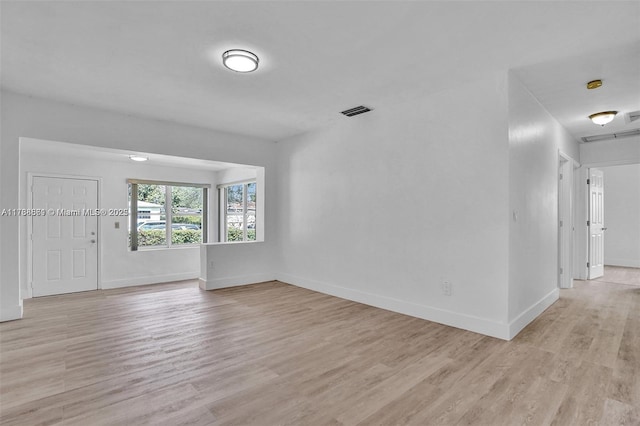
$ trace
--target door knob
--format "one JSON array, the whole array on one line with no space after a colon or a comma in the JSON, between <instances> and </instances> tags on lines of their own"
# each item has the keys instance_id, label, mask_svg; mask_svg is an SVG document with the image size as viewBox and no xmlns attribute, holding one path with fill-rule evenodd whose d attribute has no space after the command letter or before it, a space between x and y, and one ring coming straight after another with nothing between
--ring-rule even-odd
<instances>
[{"instance_id":1,"label":"door knob","mask_svg":"<svg viewBox=\"0 0 640 426\"><path fill-rule=\"evenodd\" d=\"M93 239L89 241L92 243L96 243L96 241L97 240Z\"/></svg>"}]
</instances>

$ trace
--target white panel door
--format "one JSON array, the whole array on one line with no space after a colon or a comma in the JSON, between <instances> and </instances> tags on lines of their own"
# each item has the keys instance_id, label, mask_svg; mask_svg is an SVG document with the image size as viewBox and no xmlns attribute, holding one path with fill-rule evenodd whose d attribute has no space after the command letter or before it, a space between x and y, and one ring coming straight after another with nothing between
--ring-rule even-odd
<instances>
[{"instance_id":1,"label":"white panel door","mask_svg":"<svg viewBox=\"0 0 640 426\"><path fill-rule=\"evenodd\" d=\"M561 157L560 163L559 188L559 284L560 288L571 288L573 285L573 269L572 265L573 245L572 246L573 239L572 198L573 176L573 163Z\"/></svg>"},{"instance_id":2,"label":"white panel door","mask_svg":"<svg viewBox=\"0 0 640 426\"><path fill-rule=\"evenodd\" d=\"M97 216L95 212L97 208L97 181L91 180L39 177L34 177L32 191L32 209L43 209L48 213L43 216L33 216L32 221L32 288L34 297L91 290L97 290Z\"/></svg>"},{"instance_id":3,"label":"white panel door","mask_svg":"<svg viewBox=\"0 0 640 426\"><path fill-rule=\"evenodd\" d=\"M604 232L606 228L604 226L604 185L603 172L598 169L590 169L589 178L589 217L588 221L589 227L589 279L594 279L604 275Z\"/></svg>"}]
</instances>

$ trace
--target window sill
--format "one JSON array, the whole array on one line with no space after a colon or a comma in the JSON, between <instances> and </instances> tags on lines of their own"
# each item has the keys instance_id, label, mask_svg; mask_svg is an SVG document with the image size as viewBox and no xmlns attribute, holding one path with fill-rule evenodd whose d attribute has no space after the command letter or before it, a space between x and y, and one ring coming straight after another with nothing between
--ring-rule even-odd
<instances>
[{"instance_id":1,"label":"window sill","mask_svg":"<svg viewBox=\"0 0 640 426\"><path fill-rule=\"evenodd\" d=\"M246 244L250 244L261 243L265 241L263 240L257 240L255 241L241 241L221 242L217 242L205 243L201 244L206 246L211 245L229 245Z\"/></svg>"},{"instance_id":2,"label":"window sill","mask_svg":"<svg viewBox=\"0 0 640 426\"><path fill-rule=\"evenodd\" d=\"M182 245L170 246L172 247L166 246L152 246L138 247L138 250L132 251L134 250L127 250L132 253L141 252L153 251L170 250L179 250L199 248L200 243L196 244Z\"/></svg>"}]
</instances>

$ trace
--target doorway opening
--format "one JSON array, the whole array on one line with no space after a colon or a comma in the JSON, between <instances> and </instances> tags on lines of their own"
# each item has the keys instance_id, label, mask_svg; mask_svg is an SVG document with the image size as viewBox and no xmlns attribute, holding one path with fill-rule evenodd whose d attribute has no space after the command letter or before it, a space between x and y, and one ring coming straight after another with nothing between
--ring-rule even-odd
<instances>
[{"instance_id":1,"label":"doorway opening","mask_svg":"<svg viewBox=\"0 0 640 426\"><path fill-rule=\"evenodd\" d=\"M573 284L574 218L574 204L573 200L574 188L574 170L577 165L573 159L564 153L559 152L558 189L558 288L571 288Z\"/></svg>"},{"instance_id":2,"label":"doorway opening","mask_svg":"<svg viewBox=\"0 0 640 426\"><path fill-rule=\"evenodd\" d=\"M598 278L604 275L604 231L606 231L604 224L604 175L601 169L591 168L589 171L589 178L587 182L589 194L588 198L589 208L589 216L587 224L589 235L588 243L589 245L589 258L587 266L588 270L588 279L590 280Z\"/></svg>"}]
</instances>

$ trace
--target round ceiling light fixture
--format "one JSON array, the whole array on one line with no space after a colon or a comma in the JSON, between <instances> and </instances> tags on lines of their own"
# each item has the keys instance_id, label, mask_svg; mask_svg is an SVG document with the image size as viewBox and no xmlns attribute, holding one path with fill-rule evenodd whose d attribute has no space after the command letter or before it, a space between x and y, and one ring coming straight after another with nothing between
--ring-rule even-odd
<instances>
[{"instance_id":1,"label":"round ceiling light fixture","mask_svg":"<svg viewBox=\"0 0 640 426\"><path fill-rule=\"evenodd\" d=\"M602 80L598 79L597 80L593 80L588 82L586 85L587 89L590 90L596 89L602 86Z\"/></svg>"},{"instance_id":2,"label":"round ceiling light fixture","mask_svg":"<svg viewBox=\"0 0 640 426\"><path fill-rule=\"evenodd\" d=\"M589 120L590 118L593 123L603 126L611 122L614 118L617 113L617 111L603 111L605 112L600 112L589 115Z\"/></svg>"},{"instance_id":3,"label":"round ceiling light fixture","mask_svg":"<svg viewBox=\"0 0 640 426\"><path fill-rule=\"evenodd\" d=\"M137 155L129 155L129 159L133 161L140 162L148 161L149 159L149 157Z\"/></svg>"},{"instance_id":4,"label":"round ceiling light fixture","mask_svg":"<svg viewBox=\"0 0 640 426\"><path fill-rule=\"evenodd\" d=\"M234 71L242 73L254 72L258 67L259 60L258 56L253 53L246 50L238 49L232 49L223 53L222 58L224 66Z\"/></svg>"}]
</instances>

